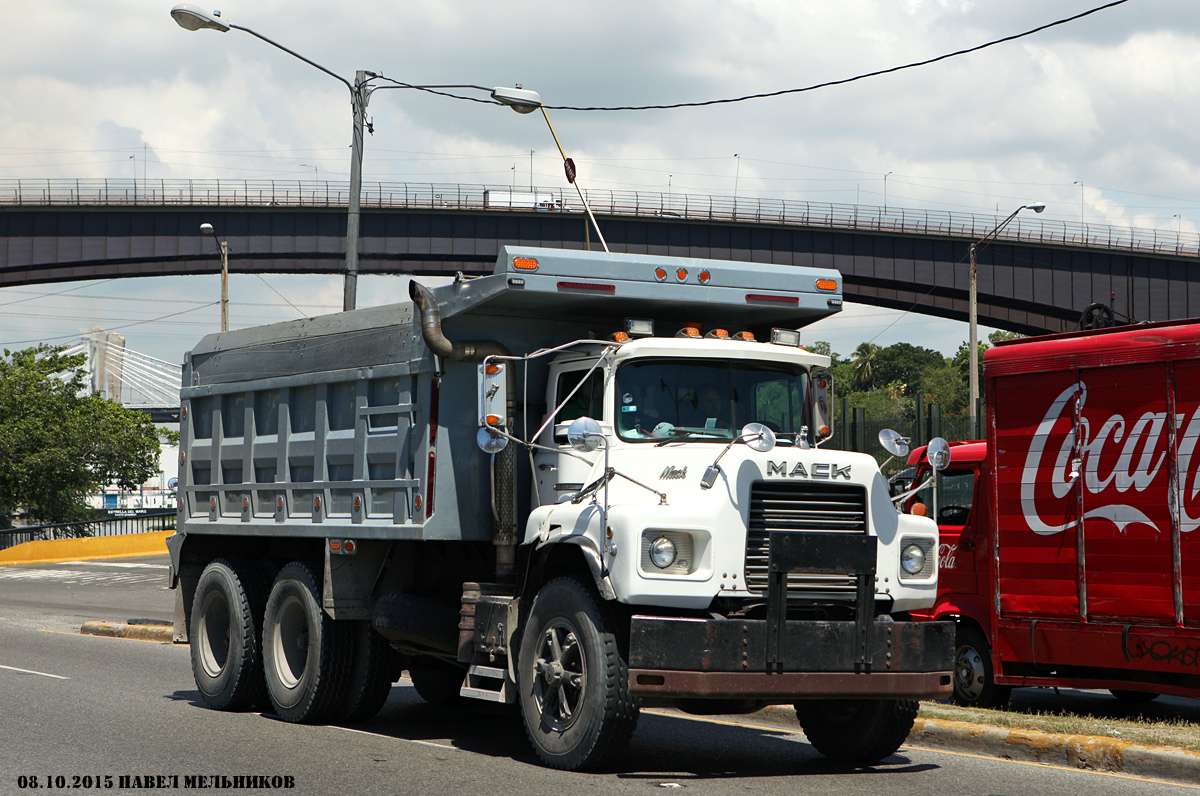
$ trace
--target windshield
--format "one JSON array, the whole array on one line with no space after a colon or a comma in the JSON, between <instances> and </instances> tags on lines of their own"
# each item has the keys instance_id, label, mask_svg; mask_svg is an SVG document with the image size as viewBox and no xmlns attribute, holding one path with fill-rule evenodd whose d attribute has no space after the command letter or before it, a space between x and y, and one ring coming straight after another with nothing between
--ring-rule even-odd
<instances>
[{"instance_id":1,"label":"windshield","mask_svg":"<svg viewBox=\"0 0 1200 796\"><path fill-rule=\"evenodd\" d=\"M807 371L798 366L763 361L708 359L648 359L629 361L618 370L616 379L617 429L621 440L659 442L665 439L728 440L748 422L763 422L784 441L792 441L808 422L806 409L809 380Z\"/></svg>"}]
</instances>

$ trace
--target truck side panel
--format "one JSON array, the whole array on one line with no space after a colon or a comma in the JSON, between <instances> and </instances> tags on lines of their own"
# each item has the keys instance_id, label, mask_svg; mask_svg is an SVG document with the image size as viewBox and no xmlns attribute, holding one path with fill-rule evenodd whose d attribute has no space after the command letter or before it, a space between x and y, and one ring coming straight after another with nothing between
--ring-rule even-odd
<instances>
[{"instance_id":1,"label":"truck side panel","mask_svg":"<svg viewBox=\"0 0 1200 796\"><path fill-rule=\"evenodd\" d=\"M1180 499L1179 535L1180 587L1179 599L1182 610L1182 621L1187 626L1200 628L1200 505L1196 504L1200 483L1200 456L1196 455L1200 439L1200 375L1200 362L1193 360L1175 362L1174 382L1175 414L1177 421L1176 441L1178 452L1176 477Z\"/></svg>"},{"instance_id":2,"label":"truck side panel","mask_svg":"<svg viewBox=\"0 0 1200 796\"><path fill-rule=\"evenodd\" d=\"M1200 365L1195 358L1200 325L1189 323L1115 330L1093 335L1064 335L1003 346L988 360L989 450L994 476L996 649L1000 681L1018 685L1053 684L1115 688L1136 681L1167 692L1195 694L1200 681L1200 535L1200 460L1193 456L1200 437Z\"/></svg>"}]
</instances>

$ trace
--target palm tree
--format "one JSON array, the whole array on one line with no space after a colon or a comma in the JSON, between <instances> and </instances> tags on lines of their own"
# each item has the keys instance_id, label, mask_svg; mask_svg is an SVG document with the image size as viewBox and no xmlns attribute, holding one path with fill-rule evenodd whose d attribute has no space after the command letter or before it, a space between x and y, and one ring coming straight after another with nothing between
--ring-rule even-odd
<instances>
[{"instance_id":1,"label":"palm tree","mask_svg":"<svg viewBox=\"0 0 1200 796\"><path fill-rule=\"evenodd\" d=\"M859 344L851 356L851 360L854 364L855 378L856 383L859 388L865 390L871 389L874 385L875 376L873 364L881 350L879 346L867 342Z\"/></svg>"}]
</instances>

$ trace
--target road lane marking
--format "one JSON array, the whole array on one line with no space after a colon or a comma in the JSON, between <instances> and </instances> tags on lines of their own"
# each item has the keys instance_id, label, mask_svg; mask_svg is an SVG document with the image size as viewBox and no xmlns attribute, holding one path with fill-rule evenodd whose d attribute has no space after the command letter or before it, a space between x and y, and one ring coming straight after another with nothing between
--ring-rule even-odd
<instances>
[{"instance_id":1,"label":"road lane marking","mask_svg":"<svg viewBox=\"0 0 1200 796\"><path fill-rule=\"evenodd\" d=\"M31 569L27 567L0 567L0 580L42 581L57 582L71 585L92 584L123 584L130 585L159 583L165 585L165 573L161 572L153 574L145 573L93 572L59 569Z\"/></svg>"},{"instance_id":2,"label":"road lane marking","mask_svg":"<svg viewBox=\"0 0 1200 796\"><path fill-rule=\"evenodd\" d=\"M426 741L417 740L366 731L333 725L326 725L332 729L340 730L352 733L361 734L388 740L396 740L414 744L428 746L444 750L457 751L461 751L458 747Z\"/></svg>"},{"instance_id":3,"label":"road lane marking","mask_svg":"<svg viewBox=\"0 0 1200 796\"><path fill-rule=\"evenodd\" d=\"M68 680L72 678L48 673L8 666L0 665L0 669L8 670L26 674L36 675L63 680Z\"/></svg>"}]
</instances>

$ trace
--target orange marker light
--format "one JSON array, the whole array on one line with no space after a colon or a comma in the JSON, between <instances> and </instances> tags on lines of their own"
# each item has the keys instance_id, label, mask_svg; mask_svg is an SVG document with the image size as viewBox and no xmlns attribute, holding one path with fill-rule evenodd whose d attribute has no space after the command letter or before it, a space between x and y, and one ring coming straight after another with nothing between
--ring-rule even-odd
<instances>
[{"instance_id":1,"label":"orange marker light","mask_svg":"<svg viewBox=\"0 0 1200 796\"><path fill-rule=\"evenodd\" d=\"M490 364L486 366L485 371L487 375L494 375L500 372L500 366L494 364Z\"/></svg>"},{"instance_id":2,"label":"orange marker light","mask_svg":"<svg viewBox=\"0 0 1200 796\"><path fill-rule=\"evenodd\" d=\"M538 266L538 261L532 258L518 257L513 259L513 268L520 270L536 270Z\"/></svg>"},{"instance_id":3,"label":"orange marker light","mask_svg":"<svg viewBox=\"0 0 1200 796\"><path fill-rule=\"evenodd\" d=\"M741 331L734 335L735 338L741 340L751 342L756 342L756 339L753 333L749 331Z\"/></svg>"},{"instance_id":4,"label":"orange marker light","mask_svg":"<svg viewBox=\"0 0 1200 796\"><path fill-rule=\"evenodd\" d=\"M829 291L836 291L838 287L838 284L836 280L819 279L815 281L817 289Z\"/></svg>"},{"instance_id":5,"label":"orange marker light","mask_svg":"<svg viewBox=\"0 0 1200 796\"><path fill-rule=\"evenodd\" d=\"M705 336L709 338L725 339L729 339L730 336L727 330L718 328L714 328L708 332Z\"/></svg>"},{"instance_id":6,"label":"orange marker light","mask_svg":"<svg viewBox=\"0 0 1200 796\"><path fill-rule=\"evenodd\" d=\"M679 268L675 273L677 281L681 282L685 282L687 278L688 274L687 269Z\"/></svg>"},{"instance_id":7,"label":"orange marker light","mask_svg":"<svg viewBox=\"0 0 1200 796\"><path fill-rule=\"evenodd\" d=\"M666 270L660 266L661 267L656 268L654 273L656 280L660 282L665 281L668 275Z\"/></svg>"},{"instance_id":8,"label":"orange marker light","mask_svg":"<svg viewBox=\"0 0 1200 796\"><path fill-rule=\"evenodd\" d=\"M496 415L486 415L486 423L489 425L496 425L500 423L501 418Z\"/></svg>"},{"instance_id":9,"label":"orange marker light","mask_svg":"<svg viewBox=\"0 0 1200 796\"><path fill-rule=\"evenodd\" d=\"M709 271L705 270L698 273L698 279L701 284L708 284L711 279L711 275Z\"/></svg>"},{"instance_id":10,"label":"orange marker light","mask_svg":"<svg viewBox=\"0 0 1200 796\"><path fill-rule=\"evenodd\" d=\"M622 343L627 342L630 338L626 332L622 331L618 331L613 333L610 337L611 340L615 342Z\"/></svg>"},{"instance_id":11,"label":"orange marker light","mask_svg":"<svg viewBox=\"0 0 1200 796\"><path fill-rule=\"evenodd\" d=\"M329 543L329 549L334 552L341 551L341 542L332 540Z\"/></svg>"},{"instance_id":12,"label":"orange marker light","mask_svg":"<svg viewBox=\"0 0 1200 796\"><path fill-rule=\"evenodd\" d=\"M699 324L685 324L677 334L677 336L684 337L700 337L700 328Z\"/></svg>"}]
</instances>

